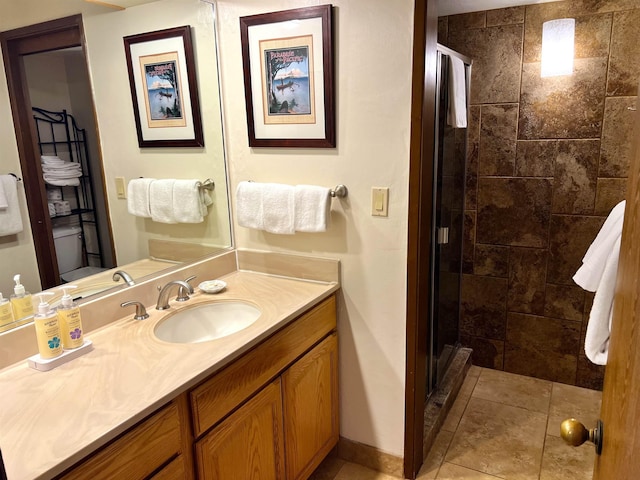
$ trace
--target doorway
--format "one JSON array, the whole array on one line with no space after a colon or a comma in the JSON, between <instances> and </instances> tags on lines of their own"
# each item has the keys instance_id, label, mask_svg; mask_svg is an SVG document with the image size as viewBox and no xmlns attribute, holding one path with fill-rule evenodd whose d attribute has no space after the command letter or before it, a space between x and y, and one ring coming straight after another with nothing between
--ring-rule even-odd
<instances>
[{"instance_id":1,"label":"doorway","mask_svg":"<svg viewBox=\"0 0 640 480\"><path fill-rule=\"evenodd\" d=\"M93 193L95 201L91 204L95 217L94 241L101 253L90 262L83 231L83 265L110 268L116 264L107 205L101 159L85 54L82 16L78 15L0 33L0 37L17 142L34 244L42 288L47 289L58 285L62 282L55 247L52 218L56 218L56 211L50 212L51 199L48 195L41 162L41 154L58 154L49 147L43 149L43 143L51 143L50 139L44 140L35 125L33 106L52 112L51 106L45 107L35 90L33 95L39 104L33 104L29 78L34 79L33 73L54 55L67 57L66 64L75 66L75 75L67 77L67 88L75 98L84 97L84 102L88 107L81 109L76 108L83 120L86 133L87 157L92 160L85 166L85 170L91 170L91 176L84 175L86 185ZM79 211L83 210L76 201L76 209L72 214L81 225L85 219ZM65 161L73 160L68 153L59 155ZM76 140L67 135L68 145L75 145ZM66 123L68 113L65 108L56 108L64 111ZM61 216L67 216L64 209ZM63 208L68 205L63 201Z\"/></svg>"}]
</instances>

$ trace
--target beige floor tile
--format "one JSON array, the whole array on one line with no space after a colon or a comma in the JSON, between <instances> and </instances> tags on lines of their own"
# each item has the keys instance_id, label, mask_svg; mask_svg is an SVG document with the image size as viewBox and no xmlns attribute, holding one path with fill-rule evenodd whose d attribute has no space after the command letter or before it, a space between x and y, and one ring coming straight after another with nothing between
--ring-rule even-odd
<instances>
[{"instance_id":1,"label":"beige floor tile","mask_svg":"<svg viewBox=\"0 0 640 480\"><path fill-rule=\"evenodd\" d=\"M495 480L501 477L486 474L470 469L449 463L444 463L440 469L438 476L435 478L438 480Z\"/></svg>"},{"instance_id":2,"label":"beige floor tile","mask_svg":"<svg viewBox=\"0 0 640 480\"><path fill-rule=\"evenodd\" d=\"M600 416L600 412L602 393L598 391L557 383L553 383L547 430L547 435L560 436L560 425L562 421L568 418L575 418L584 424L586 428L591 428L595 427L596 421Z\"/></svg>"},{"instance_id":3,"label":"beige floor tile","mask_svg":"<svg viewBox=\"0 0 640 480\"><path fill-rule=\"evenodd\" d=\"M397 480L397 477L377 472L362 466L347 462L340 470L334 480Z\"/></svg>"},{"instance_id":4,"label":"beige floor tile","mask_svg":"<svg viewBox=\"0 0 640 480\"><path fill-rule=\"evenodd\" d=\"M468 377L472 377L477 378L484 369L481 367L477 367L479 366L472 365L469 369L467 375Z\"/></svg>"},{"instance_id":5,"label":"beige floor tile","mask_svg":"<svg viewBox=\"0 0 640 480\"><path fill-rule=\"evenodd\" d=\"M469 400L475 387L478 377L467 374L452 406L445 420L441 429L446 431L453 432L455 431L463 414Z\"/></svg>"},{"instance_id":6,"label":"beige floor tile","mask_svg":"<svg viewBox=\"0 0 640 480\"><path fill-rule=\"evenodd\" d=\"M595 457L595 450L592 445L586 444L580 447L572 447L566 444L561 438L553 436L547 435L544 450L540 476L540 480L592 480Z\"/></svg>"},{"instance_id":7,"label":"beige floor tile","mask_svg":"<svg viewBox=\"0 0 640 480\"><path fill-rule=\"evenodd\" d=\"M483 369L473 392L473 396L479 398L522 408L546 414L549 408L552 386L552 382L490 369Z\"/></svg>"},{"instance_id":8,"label":"beige floor tile","mask_svg":"<svg viewBox=\"0 0 640 480\"><path fill-rule=\"evenodd\" d=\"M417 476L417 480L434 480L443 461L454 434L449 431L441 430L436 438L434 443Z\"/></svg>"},{"instance_id":9,"label":"beige floor tile","mask_svg":"<svg viewBox=\"0 0 640 480\"><path fill-rule=\"evenodd\" d=\"M537 480L542 456L547 416L541 413L473 397L469 401L444 461L512 480Z\"/></svg>"},{"instance_id":10,"label":"beige floor tile","mask_svg":"<svg viewBox=\"0 0 640 480\"><path fill-rule=\"evenodd\" d=\"M330 454L318 467L311 475L308 480L334 480L337 474L340 470L347 462L339 458L335 455Z\"/></svg>"}]
</instances>

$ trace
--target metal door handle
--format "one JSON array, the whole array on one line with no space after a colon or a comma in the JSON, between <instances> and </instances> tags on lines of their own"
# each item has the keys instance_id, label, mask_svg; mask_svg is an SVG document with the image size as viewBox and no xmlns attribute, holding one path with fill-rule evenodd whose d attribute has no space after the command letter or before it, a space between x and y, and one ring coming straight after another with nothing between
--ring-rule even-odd
<instances>
[{"instance_id":1,"label":"metal door handle","mask_svg":"<svg viewBox=\"0 0 640 480\"><path fill-rule=\"evenodd\" d=\"M560 429L561 436L566 443L573 446L579 446L588 441L595 445L596 452L599 456L602 450L603 432L603 423L601 420L597 420L596 427L592 429L587 429L582 423L575 419L571 418L563 421L561 424Z\"/></svg>"}]
</instances>

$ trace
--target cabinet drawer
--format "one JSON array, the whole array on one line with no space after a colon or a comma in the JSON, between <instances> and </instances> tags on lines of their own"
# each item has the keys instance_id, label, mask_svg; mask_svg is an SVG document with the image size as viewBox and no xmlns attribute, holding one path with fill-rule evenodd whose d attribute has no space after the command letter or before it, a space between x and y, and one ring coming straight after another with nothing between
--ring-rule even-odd
<instances>
[{"instance_id":1,"label":"cabinet drawer","mask_svg":"<svg viewBox=\"0 0 640 480\"><path fill-rule=\"evenodd\" d=\"M66 480L110 480L118 478L134 480L143 479L147 477L172 457L180 452L180 430L178 408L173 402L127 432L121 437L103 448L96 454L81 463L59 478Z\"/></svg>"},{"instance_id":2,"label":"cabinet drawer","mask_svg":"<svg viewBox=\"0 0 640 480\"><path fill-rule=\"evenodd\" d=\"M268 339L191 392L191 399L195 437L199 436L214 425L273 378L325 336L336 328L336 297L332 296Z\"/></svg>"}]
</instances>

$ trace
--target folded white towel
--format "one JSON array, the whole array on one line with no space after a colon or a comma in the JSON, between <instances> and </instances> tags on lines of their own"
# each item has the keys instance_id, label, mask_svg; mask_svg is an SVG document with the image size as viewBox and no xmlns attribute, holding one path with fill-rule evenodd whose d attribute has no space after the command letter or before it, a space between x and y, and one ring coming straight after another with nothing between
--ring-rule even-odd
<instances>
[{"instance_id":1,"label":"folded white towel","mask_svg":"<svg viewBox=\"0 0 640 480\"><path fill-rule=\"evenodd\" d=\"M453 56L449 56L450 65L449 86L449 102L447 116L447 123L455 128L467 128L467 110L466 87L466 80L465 76L466 68L464 62L460 59Z\"/></svg>"},{"instance_id":2,"label":"folded white towel","mask_svg":"<svg viewBox=\"0 0 640 480\"><path fill-rule=\"evenodd\" d=\"M236 190L236 214L239 225L243 227L263 230L262 197L262 184L245 181L240 181Z\"/></svg>"},{"instance_id":3,"label":"folded white towel","mask_svg":"<svg viewBox=\"0 0 640 480\"><path fill-rule=\"evenodd\" d=\"M163 179L153 181L150 186L150 211L152 220L157 222L170 224L177 223L174 212L173 189L175 183L175 179Z\"/></svg>"},{"instance_id":4,"label":"folded white towel","mask_svg":"<svg viewBox=\"0 0 640 480\"><path fill-rule=\"evenodd\" d=\"M175 180L173 191L173 204L174 216L177 221L181 223L200 223L204 221L203 208L206 213L206 206L204 206L204 200L200 192L201 181L195 180Z\"/></svg>"},{"instance_id":5,"label":"folded white towel","mask_svg":"<svg viewBox=\"0 0 640 480\"><path fill-rule=\"evenodd\" d=\"M4 184L1 180L0 183L0 209L5 209L9 206L6 192L5 191Z\"/></svg>"},{"instance_id":6,"label":"folded white towel","mask_svg":"<svg viewBox=\"0 0 640 480\"><path fill-rule=\"evenodd\" d=\"M263 186L262 201L263 227L265 231L277 234L295 234L295 190L293 186L273 183L264 183Z\"/></svg>"},{"instance_id":7,"label":"folded white towel","mask_svg":"<svg viewBox=\"0 0 640 480\"><path fill-rule=\"evenodd\" d=\"M80 186L79 178L62 178L64 179L56 178L52 178L45 174L43 177L46 183L56 186Z\"/></svg>"},{"instance_id":8,"label":"folded white towel","mask_svg":"<svg viewBox=\"0 0 640 480\"><path fill-rule=\"evenodd\" d=\"M330 218L330 210L331 204L330 189L326 187L307 185L297 185L295 188L295 230L301 232L326 232Z\"/></svg>"},{"instance_id":9,"label":"folded white towel","mask_svg":"<svg viewBox=\"0 0 640 480\"><path fill-rule=\"evenodd\" d=\"M128 212L132 215L147 218L151 218L150 203L150 185L156 179L148 178L139 178L130 180L127 187L127 198Z\"/></svg>"},{"instance_id":10,"label":"folded white towel","mask_svg":"<svg viewBox=\"0 0 640 480\"><path fill-rule=\"evenodd\" d=\"M595 292L601 280L607 259L611 253L613 245L621 236L626 201L622 201L612 209L596 237L583 258L582 265L578 270L573 277L574 282L584 289L591 292Z\"/></svg>"},{"instance_id":11,"label":"folded white towel","mask_svg":"<svg viewBox=\"0 0 640 480\"><path fill-rule=\"evenodd\" d=\"M573 278L576 283L586 290L596 292L592 308L589 317L585 339L585 353L588 359L596 364L605 365L607 361L609 340L617 273L625 204L623 200L611 212L583 259L583 264Z\"/></svg>"},{"instance_id":12,"label":"folded white towel","mask_svg":"<svg viewBox=\"0 0 640 480\"><path fill-rule=\"evenodd\" d=\"M23 227L17 191L17 179L11 175L0 175L0 182L2 185L7 201L7 208L0 209L0 236L12 235L22 231Z\"/></svg>"},{"instance_id":13,"label":"folded white towel","mask_svg":"<svg viewBox=\"0 0 640 480\"><path fill-rule=\"evenodd\" d=\"M64 160L60 159L57 155L43 155L42 154L41 159L42 164L47 164L51 165L58 164L63 164Z\"/></svg>"}]
</instances>

